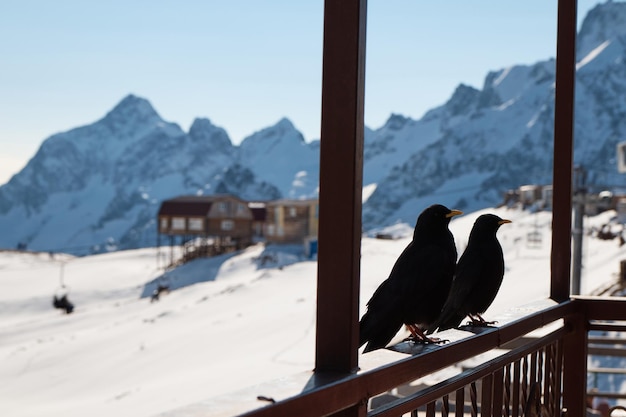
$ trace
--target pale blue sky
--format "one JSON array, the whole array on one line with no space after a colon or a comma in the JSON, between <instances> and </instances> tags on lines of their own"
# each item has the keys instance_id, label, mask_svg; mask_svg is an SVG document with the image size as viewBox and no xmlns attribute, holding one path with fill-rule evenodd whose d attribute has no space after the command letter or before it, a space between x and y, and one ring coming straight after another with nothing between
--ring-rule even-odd
<instances>
[{"instance_id":1,"label":"pale blue sky","mask_svg":"<svg viewBox=\"0 0 626 417\"><path fill-rule=\"evenodd\" d=\"M243 138L287 116L308 140L319 138L323 25L323 0L119 0L97 1L75 0L0 0L0 185L21 169L47 136L97 121L130 92L148 99L165 120L177 123L186 131L195 117L206 117L226 130L236 145ZM392 112L419 119L425 111L445 102L460 82L480 88L488 72L516 64L529 64L555 56L556 16L557 0L369 0L368 11L365 122L371 129L381 127ZM579 0L579 20L600 1Z\"/></svg>"}]
</instances>

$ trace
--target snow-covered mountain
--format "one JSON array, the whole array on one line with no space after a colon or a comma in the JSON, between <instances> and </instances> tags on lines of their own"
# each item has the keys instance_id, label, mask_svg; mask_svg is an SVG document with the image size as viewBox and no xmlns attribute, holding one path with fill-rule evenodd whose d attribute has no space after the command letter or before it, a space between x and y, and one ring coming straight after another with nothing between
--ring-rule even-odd
<instances>
[{"instance_id":1,"label":"snow-covered mountain","mask_svg":"<svg viewBox=\"0 0 626 417\"><path fill-rule=\"evenodd\" d=\"M255 133L243 140L239 148L239 155L238 160L241 165L256 173L259 178L268 183L277 186L284 198L295 198L317 194L319 175L319 142L306 143L303 136L288 119L283 118L275 125Z\"/></svg>"},{"instance_id":2,"label":"snow-covered mountain","mask_svg":"<svg viewBox=\"0 0 626 417\"><path fill-rule=\"evenodd\" d=\"M393 166L364 206L363 222L366 228L402 221L413 223L419 208L436 201L464 210L473 210L500 203L503 191L528 183L550 184L552 175L555 61L550 59L530 65L518 65L491 72L486 77L481 91L461 84L446 103L428 112L418 122L393 115L384 127L376 131L372 143L377 146L366 151L366 167L378 168L385 163L384 156L394 154ZM581 165L588 171L588 183L599 188L610 188L624 184L616 169L615 145L626 138L626 3L609 1L593 8L585 18L578 36L578 58L576 91L575 164Z\"/></svg>"},{"instance_id":3,"label":"snow-covered mountain","mask_svg":"<svg viewBox=\"0 0 626 417\"><path fill-rule=\"evenodd\" d=\"M130 94L102 119L92 124L54 135L44 141L41 147L25 168L0 188L0 247L13 247L24 242L30 249L82 253L99 250L98 245L106 244L124 248L147 246L156 243L154 219L160 203L164 199L186 194L232 193L249 200L315 195L317 187L319 148L316 144L306 144L299 133L289 121L283 120L245 140L241 147L234 146L225 130L212 124L208 119L196 119L187 134L176 124L165 122L145 99ZM308 179L306 169L312 169L313 180Z\"/></svg>"},{"instance_id":4,"label":"snow-covered mountain","mask_svg":"<svg viewBox=\"0 0 626 417\"><path fill-rule=\"evenodd\" d=\"M48 137L26 167L0 188L0 247L13 247L22 242L32 249L78 252L105 243L113 247L130 248L151 245L155 240L155 214L162 199L187 194L233 193L245 199L298 198L317 195L319 175L319 140L308 143L287 118L246 138L239 146L233 145L225 130L212 124L208 119L197 119L187 132L161 118L146 99L129 95L99 122ZM365 129L364 184L371 194L362 208L365 230L401 222L412 224L420 210L436 201L468 212L500 203L504 191L528 183L551 184L555 64L554 58L530 65L516 65L487 73L482 89L460 84L448 101L415 120L394 114L377 130ZM578 38L578 63L576 93L575 161L588 171L588 183L599 188L611 188L624 182L616 171L615 147L626 135L626 2L607 2L592 9L584 20Z\"/></svg>"}]
</instances>

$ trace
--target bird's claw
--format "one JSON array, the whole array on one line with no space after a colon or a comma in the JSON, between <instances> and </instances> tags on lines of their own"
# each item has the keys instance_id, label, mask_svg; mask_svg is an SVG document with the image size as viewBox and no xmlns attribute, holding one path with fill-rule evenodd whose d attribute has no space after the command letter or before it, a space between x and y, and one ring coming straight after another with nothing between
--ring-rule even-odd
<instances>
[{"instance_id":1,"label":"bird's claw","mask_svg":"<svg viewBox=\"0 0 626 417\"><path fill-rule=\"evenodd\" d=\"M450 341L448 339L444 339L427 337L423 338L416 338L415 336L411 335L404 339L404 341L414 342L412 343L417 344L427 345L432 344L442 344Z\"/></svg>"},{"instance_id":2,"label":"bird's claw","mask_svg":"<svg viewBox=\"0 0 626 417\"><path fill-rule=\"evenodd\" d=\"M497 324L498 322L499 321L495 321L475 320L471 320L466 323L467 326L474 327L486 327Z\"/></svg>"},{"instance_id":3,"label":"bird's claw","mask_svg":"<svg viewBox=\"0 0 626 417\"><path fill-rule=\"evenodd\" d=\"M449 340L448 339L436 338L427 338L420 342L420 343L427 344L443 344L449 342Z\"/></svg>"}]
</instances>

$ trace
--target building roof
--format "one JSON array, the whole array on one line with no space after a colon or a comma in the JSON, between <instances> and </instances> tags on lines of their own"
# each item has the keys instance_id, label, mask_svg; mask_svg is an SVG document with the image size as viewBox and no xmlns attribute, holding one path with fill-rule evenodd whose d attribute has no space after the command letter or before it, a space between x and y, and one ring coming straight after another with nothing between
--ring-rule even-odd
<instances>
[{"instance_id":1,"label":"building roof","mask_svg":"<svg viewBox=\"0 0 626 417\"><path fill-rule=\"evenodd\" d=\"M159 210L158 215L175 216L175 215L188 216L207 216L212 206L213 202L222 200L226 198L234 199L242 202L244 201L237 197L227 194L215 194L217 195L199 196L185 196L177 197L172 199L164 200L161 205Z\"/></svg>"},{"instance_id":2,"label":"building roof","mask_svg":"<svg viewBox=\"0 0 626 417\"><path fill-rule=\"evenodd\" d=\"M211 201L203 201L181 200L177 201L171 200L162 202L158 215L175 216L175 215L188 216L206 216L209 212L213 202Z\"/></svg>"}]
</instances>

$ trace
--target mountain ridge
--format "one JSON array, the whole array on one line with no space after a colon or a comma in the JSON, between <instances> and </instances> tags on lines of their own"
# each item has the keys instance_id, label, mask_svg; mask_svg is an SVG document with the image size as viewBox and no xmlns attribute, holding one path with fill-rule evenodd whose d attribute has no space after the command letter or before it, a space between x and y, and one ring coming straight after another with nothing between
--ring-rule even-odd
<instances>
[{"instance_id":1,"label":"mountain ridge","mask_svg":"<svg viewBox=\"0 0 626 417\"><path fill-rule=\"evenodd\" d=\"M319 178L319 141L308 142L286 117L272 125L254 132L235 146L224 129L207 118L196 118L187 132L162 118L147 100L129 93L102 118L94 123L49 136L25 167L0 188L0 247L12 247L25 242L31 249L48 250L70 247L103 247L131 248L155 244L155 214L161 200L185 194L231 193L248 200L316 197ZM472 211L499 204L505 191L527 183L547 184L551 183L555 60L551 58L531 64L515 65L486 73L482 89L459 84L449 99L417 120L393 113L383 126L374 130L365 127L363 186L376 187L362 207L364 231L400 222L413 224L418 212L434 202ZM584 20L578 37L578 60L576 89L575 162L586 167L589 183L607 187L621 183L615 164L615 146L626 134L626 9L626 2L607 2L594 7Z\"/></svg>"}]
</instances>

